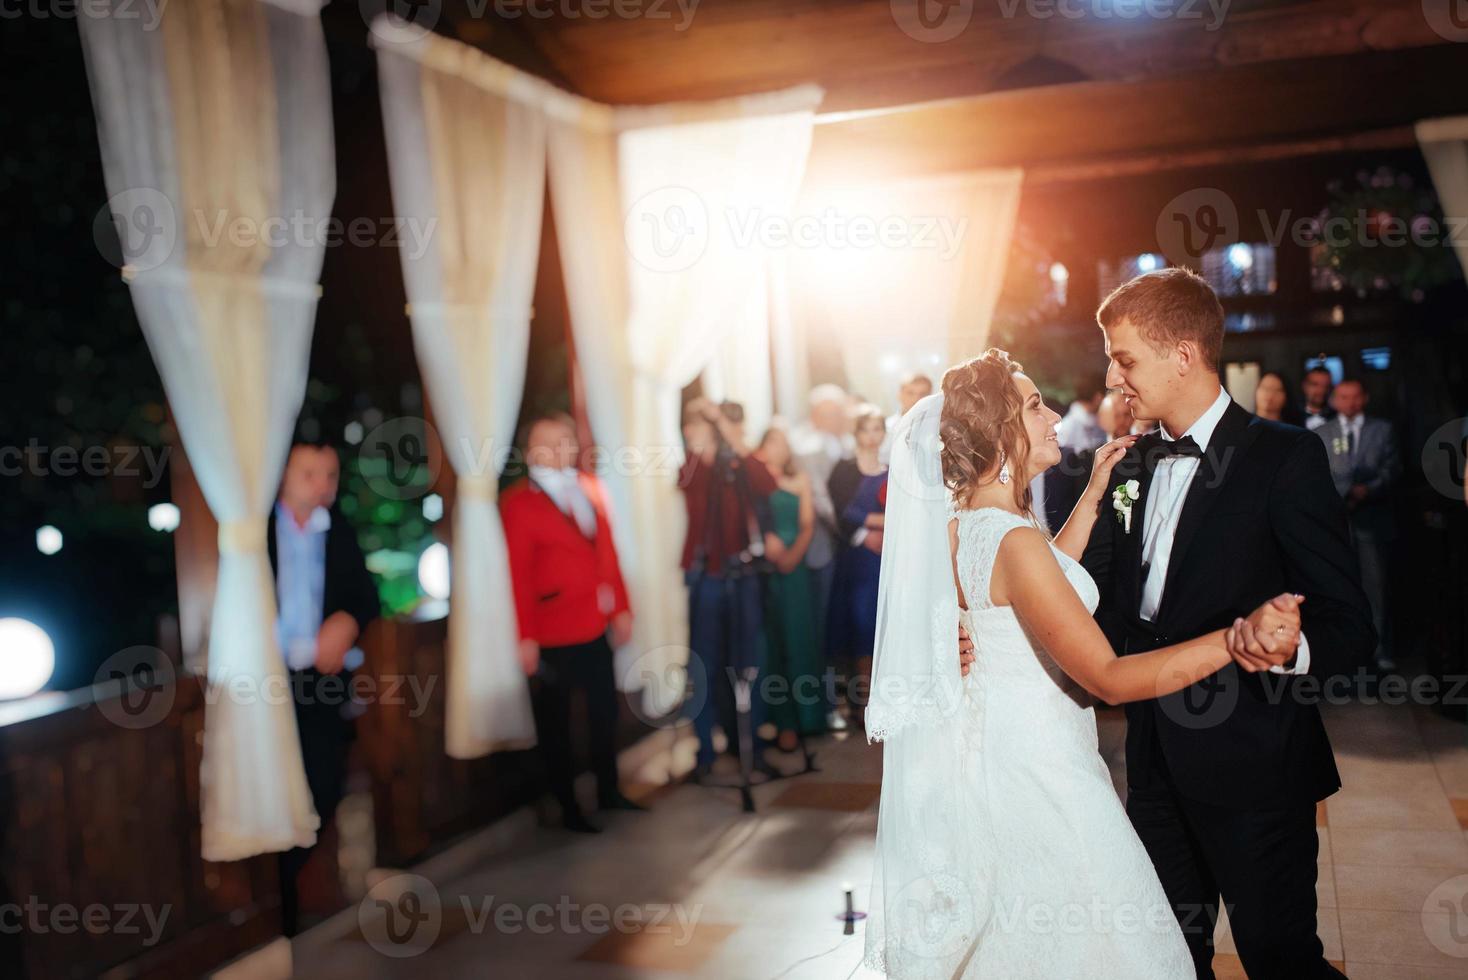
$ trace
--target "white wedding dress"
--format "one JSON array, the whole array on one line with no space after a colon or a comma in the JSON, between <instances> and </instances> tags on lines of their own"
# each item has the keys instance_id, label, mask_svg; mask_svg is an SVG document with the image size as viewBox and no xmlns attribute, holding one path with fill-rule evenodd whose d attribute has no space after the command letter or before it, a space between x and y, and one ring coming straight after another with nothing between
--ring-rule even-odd
<instances>
[{"instance_id":1,"label":"white wedding dress","mask_svg":"<svg viewBox=\"0 0 1468 980\"><path fill-rule=\"evenodd\" d=\"M1191 958L1148 855L1128 820L1098 749L1097 724L1090 697L1033 643L1011 607L992 605L989 586L1000 543L1007 533L1030 522L1005 510L986 508L958 512L957 570L968 610L964 615L977 652L956 719L961 738L961 791L955 796L974 835L971 868L951 870L966 879L977 928L957 976L1001 980L1097 977L1131 980L1187 980L1195 975ZM1052 545L1067 578L1092 613L1098 603L1098 589L1086 570Z\"/></svg>"}]
</instances>

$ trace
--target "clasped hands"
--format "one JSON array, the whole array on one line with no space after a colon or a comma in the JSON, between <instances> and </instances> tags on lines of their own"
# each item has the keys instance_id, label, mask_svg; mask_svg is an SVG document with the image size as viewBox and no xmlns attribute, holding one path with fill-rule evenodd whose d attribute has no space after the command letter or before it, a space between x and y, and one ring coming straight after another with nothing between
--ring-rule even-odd
<instances>
[{"instance_id":1,"label":"clasped hands","mask_svg":"<svg viewBox=\"0 0 1468 980\"><path fill-rule=\"evenodd\" d=\"M1300 639L1300 606L1304 601L1304 595L1283 593L1262 604L1248 618L1237 618L1226 632L1225 640L1229 655L1240 668L1251 673L1266 671L1275 666L1287 667L1294 659ZM959 659L961 676L967 676L975 659L974 644L961 624L959 630Z\"/></svg>"},{"instance_id":2,"label":"clasped hands","mask_svg":"<svg viewBox=\"0 0 1468 980\"><path fill-rule=\"evenodd\" d=\"M1236 619L1226 632L1226 646L1230 656L1241 669L1251 673L1270 670L1273 666L1288 667L1295 658L1300 639L1300 606L1304 601L1304 595L1283 593L1262 604L1249 617Z\"/></svg>"}]
</instances>

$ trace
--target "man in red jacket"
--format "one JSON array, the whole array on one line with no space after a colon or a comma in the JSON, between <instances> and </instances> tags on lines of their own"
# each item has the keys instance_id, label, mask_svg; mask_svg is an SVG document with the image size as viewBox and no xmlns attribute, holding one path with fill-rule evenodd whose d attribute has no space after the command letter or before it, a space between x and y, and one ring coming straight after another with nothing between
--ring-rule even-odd
<instances>
[{"instance_id":1,"label":"man in red jacket","mask_svg":"<svg viewBox=\"0 0 1468 980\"><path fill-rule=\"evenodd\" d=\"M586 691L589 747L600 809L643 809L620 794L617 782L616 745L617 697L613 674L613 649L631 639L632 620L600 481L576 468L579 451L573 419L561 413L533 419L526 436L527 477L511 485L501 496L500 509L506 535L519 631L521 661L528 675L539 676L538 709L541 743L552 791L561 805L566 829L588 833L600 831L581 812L572 787L575 773L570 742L570 703L576 688Z\"/></svg>"}]
</instances>

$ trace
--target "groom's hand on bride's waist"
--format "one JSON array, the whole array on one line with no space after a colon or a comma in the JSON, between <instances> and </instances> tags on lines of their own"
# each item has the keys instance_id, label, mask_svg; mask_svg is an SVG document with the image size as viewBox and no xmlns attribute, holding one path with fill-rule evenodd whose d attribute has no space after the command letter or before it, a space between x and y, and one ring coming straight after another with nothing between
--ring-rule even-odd
<instances>
[{"instance_id":1,"label":"groom's hand on bride's waist","mask_svg":"<svg viewBox=\"0 0 1468 980\"><path fill-rule=\"evenodd\" d=\"M1237 619L1227 632L1226 644L1229 654L1242 669L1252 673L1278 668L1289 669L1294 662L1301 639L1299 608L1305 597L1285 592L1263 604L1247 618Z\"/></svg>"},{"instance_id":2,"label":"groom's hand on bride's waist","mask_svg":"<svg viewBox=\"0 0 1468 980\"><path fill-rule=\"evenodd\" d=\"M974 644L961 623L958 628L959 638L959 660L961 676L967 676L975 659Z\"/></svg>"}]
</instances>

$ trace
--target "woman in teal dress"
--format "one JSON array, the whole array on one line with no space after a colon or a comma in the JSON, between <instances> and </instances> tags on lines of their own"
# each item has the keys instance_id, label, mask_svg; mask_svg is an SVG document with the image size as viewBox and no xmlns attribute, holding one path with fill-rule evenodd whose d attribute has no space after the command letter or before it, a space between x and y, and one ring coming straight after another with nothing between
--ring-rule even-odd
<instances>
[{"instance_id":1,"label":"woman in teal dress","mask_svg":"<svg viewBox=\"0 0 1468 980\"><path fill-rule=\"evenodd\" d=\"M797 735L819 734L825 730L825 698L821 689L823 660L816 638L810 575L804 560L814 530L814 512L809 477L796 468L788 439L782 428L772 427L765 434L754 456L763 461L779 485L769 500L773 528L765 534L765 553L776 570L769 577L769 600L766 619L770 654L769 671L785 680L784 689L772 692L769 716L779 730L778 745L787 752L797 748Z\"/></svg>"}]
</instances>

